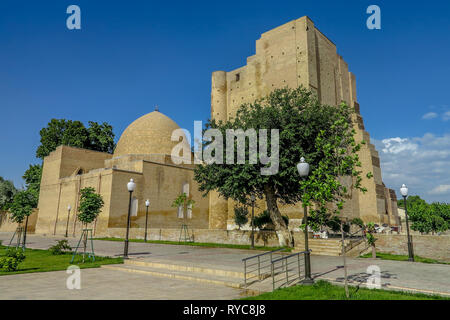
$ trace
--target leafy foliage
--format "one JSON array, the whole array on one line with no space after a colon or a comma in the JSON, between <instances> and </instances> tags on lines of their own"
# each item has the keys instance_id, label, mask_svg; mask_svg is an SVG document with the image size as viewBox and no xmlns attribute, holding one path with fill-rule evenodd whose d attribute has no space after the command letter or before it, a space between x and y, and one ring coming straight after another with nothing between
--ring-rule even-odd
<instances>
[{"instance_id":1,"label":"leafy foliage","mask_svg":"<svg viewBox=\"0 0 450 320\"><path fill-rule=\"evenodd\" d=\"M100 194L95 193L95 188L90 188L85 188L80 191L81 195L80 200L80 204L78 210L78 220L86 224L93 222L99 214L104 204L104 202Z\"/></svg>"},{"instance_id":2,"label":"leafy foliage","mask_svg":"<svg viewBox=\"0 0 450 320\"><path fill-rule=\"evenodd\" d=\"M344 104L337 107L320 104L315 96L303 87L295 89L277 89L264 98L256 100L254 103L241 105L237 112L236 117L224 122L211 120L206 125L206 129L218 129L225 137L227 129L257 130L268 129L268 149L271 148L270 129L279 129L279 172L273 175L262 175L260 169L270 167L261 163L250 164L248 160L249 151L246 147L246 164L203 164L195 167L195 179L200 185L200 190L206 194L213 189L226 199L230 198L240 203L248 203L248 199L252 194L260 199L265 198L270 217L277 231L281 231L285 241L292 245L292 238L278 208L278 202L290 205L302 200L304 205L318 204L321 212L328 212L326 202L337 202L338 211L342 208L346 194L352 187L365 191L361 186L360 171L355 169L360 165L357 153L361 147L353 139L355 132L352 128L351 109ZM296 166L302 155L313 169L307 179L300 179ZM339 176L349 176L354 183L348 188L339 181ZM212 140L204 144L204 148L220 141ZM222 157L226 158L225 146ZM235 159L238 153L235 147Z\"/></svg>"},{"instance_id":3,"label":"leafy foliage","mask_svg":"<svg viewBox=\"0 0 450 320\"><path fill-rule=\"evenodd\" d=\"M17 190L12 182L8 180L4 180L1 176L0 178L0 210L8 210L10 206L13 201L14 197L17 192Z\"/></svg>"},{"instance_id":4,"label":"leafy foliage","mask_svg":"<svg viewBox=\"0 0 450 320\"><path fill-rule=\"evenodd\" d=\"M248 214L249 214L247 206L243 205L239 206L235 206L234 209L234 220L236 224L237 226L238 224L239 229L248 222Z\"/></svg>"},{"instance_id":5,"label":"leafy foliage","mask_svg":"<svg viewBox=\"0 0 450 320\"><path fill-rule=\"evenodd\" d=\"M23 222L26 217L31 215L33 208L37 207L37 202L36 195L34 191L27 190L23 190L16 193L14 197L13 201L10 207L11 216L11 220L19 224Z\"/></svg>"},{"instance_id":6,"label":"leafy foliage","mask_svg":"<svg viewBox=\"0 0 450 320\"><path fill-rule=\"evenodd\" d=\"M193 199L189 199L186 194L186 193L182 192L184 193L180 194L174 201L173 200L172 207L177 207L184 206L186 203L186 206L194 206L195 202Z\"/></svg>"},{"instance_id":7,"label":"leafy foliage","mask_svg":"<svg viewBox=\"0 0 450 320\"><path fill-rule=\"evenodd\" d=\"M411 223L411 229L424 233L444 232L450 229L450 203L444 203L434 202L429 204L418 196L411 196L407 198L407 206L408 216Z\"/></svg>"},{"instance_id":8,"label":"leafy foliage","mask_svg":"<svg viewBox=\"0 0 450 320\"><path fill-rule=\"evenodd\" d=\"M57 242L57 244L53 246L50 247L49 250L53 255L60 255L71 251L72 249L68 242L68 240L56 240Z\"/></svg>"},{"instance_id":9,"label":"leafy foliage","mask_svg":"<svg viewBox=\"0 0 450 320\"><path fill-rule=\"evenodd\" d=\"M36 202L34 206L34 208L36 208L38 203L39 198L40 186L42 175L42 170L43 168L41 164L36 164L38 165L29 165L29 169L27 169L23 176L23 178L25 181L26 185L26 189L34 195Z\"/></svg>"},{"instance_id":10,"label":"leafy foliage","mask_svg":"<svg viewBox=\"0 0 450 320\"><path fill-rule=\"evenodd\" d=\"M40 133L41 139L41 143L36 152L36 157L43 159L43 158L47 156L59 146L63 145L110 153L113 153L115 147L114 138L113 127L106 123L99 124L96 122L89 121L89 126L87 129L82 122L63 119L52 119L45 128L41 129Z\"/></svg>"},{"instance_id":11,"label":"leafy foliage","mask_svg":"<svg viewBox=\"0 0 450 320\"><path fill-rule=\"evenodd\" d=\"M364 226L364 223L362 219L358 218L354 218L351 220L351 224L358 226L361 228L365 227Z\"/></svg>"},{"instance_id":12,"label":"leafy foliage","mask_svg":"<svg viewBox=\"0 0 450 320\"><path fill-rule=\"evenodd\" d=\"M18 267L19 264L24 260L25 260L25 255L21 249L18 249L12 248L7 250L5 256L1 257L0 258L0 270L8 272L16 271Z\"/></svg>"}]
</instances>

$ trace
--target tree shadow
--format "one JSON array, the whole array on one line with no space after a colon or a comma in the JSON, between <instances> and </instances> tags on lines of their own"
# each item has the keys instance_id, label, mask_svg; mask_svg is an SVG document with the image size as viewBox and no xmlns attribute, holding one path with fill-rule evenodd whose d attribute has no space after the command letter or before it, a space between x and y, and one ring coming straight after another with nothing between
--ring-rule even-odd
<instances>
[{"instance_id":1,"label":"tree shadow","mask_svg":"<svg viewBox=\"0 0 450 320\"><path fill-rule=\"evenodd\" d=\"M363 283L367 283L368 279L374 275L363 272L349 275L347 278L349 283L358 283L358 285L362 284ZM397 275L389 272L387 271L383 271L381 272L380 273L380 278L385 280L390 279L397 279ZM345 281L345 277L337 277L334 281L343 283ZM392 283L384 281L382 282L385 282L381 284L382 287L386 287Z\"/></svg>"}]
</instances>

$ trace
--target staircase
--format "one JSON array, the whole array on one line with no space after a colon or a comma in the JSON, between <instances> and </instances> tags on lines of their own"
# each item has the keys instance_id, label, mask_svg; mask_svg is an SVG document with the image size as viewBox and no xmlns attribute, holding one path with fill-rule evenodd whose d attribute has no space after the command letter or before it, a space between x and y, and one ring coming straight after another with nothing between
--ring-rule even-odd
<instances>
[{"instance_id":1,"label":"staircase","mask_svg":"<svg viewBox=\"0 0 450 320\"><path fill-rule=\"evenodd\" d=\"M102 265L101 267L105 269L115 270L125 272L144 274L152 276L164 277L183 280L195 281L219 285L223 285L239 289L243 287L244 272L236 270L226 270L218 269L202 266L196 266L184 264L175 264L172 262L148 260L136 258L124 260L124 264L120 265Z\"/></svg>"},{"instance_id":2,"label":"staircase","mask_svg":"<svg viewBox=\"0 0 450 320\"><path fill-rule=\"evenodd\" d=\"M340 239L308 239L309 250L311 248L311 255L339 256L343 255L342 254L342 244ZM358 256L360 252L364 251L365 241L361 239L349 239L345 241L346 255L351 256ZM303 251L304 249L304 241L296 244L294 252Z\"/></svg>"}]
</instances>

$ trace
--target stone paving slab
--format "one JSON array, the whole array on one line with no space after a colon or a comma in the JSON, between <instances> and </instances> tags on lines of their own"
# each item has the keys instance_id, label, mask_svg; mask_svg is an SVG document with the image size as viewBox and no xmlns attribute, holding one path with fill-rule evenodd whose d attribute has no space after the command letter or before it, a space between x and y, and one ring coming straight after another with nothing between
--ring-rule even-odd
<instances>
[{"instance_id":1,"label":"stone paving slab","mask_svg":"<svg viewBox=\"0 0 450 320\"><path fill-rule=\"evenodd\" d=\"M125 272L121 271L109 270L103 268L81 269L81 290L67 290L66 282L69 275L64 271L24 274L5 276L0 276L0 300L9 300L31 299L36 300L92 300L96 299L105 300L117 299L122 300L132 299L137 300L202 300L206 299L223 300L237 299L241 297L241 290L221 285L206 284L198 282Z\"/></svg>"},{"instance_id":2,"label":"stone paving slab","mask_svg":"<svg viewBox=\"0 0 450 320\"><path fill-rule=\"evenodd\" d=\"M347 262L349 279L355 283L364 283L369 276L366 272L368 267L372 265L379 266L381 273L381 285L385 288L393 287L408 288L425 291L436 291L450 294L450 265L382 260L378 259L347 258ZM215 269L243 272L243 266L242 259L256 254L259 252L247 250L219 248L209 248L178 245L168 245L145 243L138 243L130 242L130 257L138 258L143 261L163 262L167 264L182 265L193 265ZM313 277L339 282L343 282L344 273L342 257L322 256L311 256ZM102 241L98 240L94 242L96 255L120 256L123 251L123 242ZM46 249L55 243L55 239L63 239L63 237L46 237L35 235L29 235L27 247ZM0 240L9 240L12 234L0 233ZM76 244L77 239L69 238L70 245ZM270 282L264 290L272 290ZM133 275L141 277L145 275ZM102 270L110 272L113 270ZM168 281L167 278L161 281ZM1 282L4 277L0 277Z\"/></svg>"}]
</instances>

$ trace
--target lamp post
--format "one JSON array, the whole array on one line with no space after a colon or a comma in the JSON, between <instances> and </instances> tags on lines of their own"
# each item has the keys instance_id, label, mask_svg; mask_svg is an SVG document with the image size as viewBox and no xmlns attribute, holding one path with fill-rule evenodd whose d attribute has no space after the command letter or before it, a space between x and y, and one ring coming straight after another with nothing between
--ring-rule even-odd
<instances>
[{"instance_id":1,"label":"lamp post","mask_svg":"<svg viewBox=\"0 0 450 320\"><path fill-rule=\"evenodd\" d=\"M256 197L253 195L251 195L252 210L251 223L252 230L251 233L251 248L254 249L254 209Z\"/></svg>"},{"instance_id":2,"label":"lamp post","mask_svg":"<svg viewBox=\"0 0 450 320\"><path fill-rule=\"evenodd\" d=\"M407 185L403 184L400 189L401 195L402 195L404 199L405 211L406 227L407 231L408 247L408 253L409 257L408 260L412 262L414 261L414 256L412 239L409 232L408 212L407 211L407 202L408 190Z\"/></svg>"},{"instance_id":3,"label":"lamp post","mask_svg":"<svg viewBox=\"0 0 450 320\"><path fill-rule=\"evenodd\" d=\"M132 194L136 187L136 183L135 185L133 178L132 180L131 178L127 185L127 188L129 192L129 205L128 209L127 226L125 242L124 247L124 259L128 259L128 249L129 239L130 219L131 214L132 198Z\"/></svg>"},{"instance_id":4,"label":"lamp post","mask_svg":"<svg viewBox=\"0 0 450 320\"><path fill-rule=\"evenodd\" d=\"M304 220L305 228L304 232L305 236L305 279L301 282L304 284L313 284L314 282L311 276L310 254L309 250L308 241L308 225L307 206L303 203L304 211ZM297 169L300 177L305 178L308 176L310 169L309 163L306 163L304 157L301 157L300 161L297 165Z\"/></svg>"},{"instance_id":5,"label":"lamp post","mask_svg":"<svg viewBox=\"0 0 450 320\"><path fill-rule=\"evenodd\" d=\"M145 228L145 232L144 241L147 242L147 233L148 217L148 211L150 203L151 202L147 199L145 202L146 209L146 213Z\"/></svg>"},{"instance_id":6,"label":"lamp post","mask_svg":"<svg viewBox=\"0 0 450 320\"><path fill-rule=\"evenodd\" d=\"M69 204L67 208L68 209L68 213L66 227L65 237L67 238L68 236L68 229L70 214L71 209L71 205Z\"/></svg>"}]
</instances>

